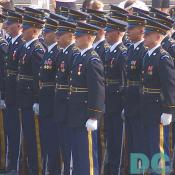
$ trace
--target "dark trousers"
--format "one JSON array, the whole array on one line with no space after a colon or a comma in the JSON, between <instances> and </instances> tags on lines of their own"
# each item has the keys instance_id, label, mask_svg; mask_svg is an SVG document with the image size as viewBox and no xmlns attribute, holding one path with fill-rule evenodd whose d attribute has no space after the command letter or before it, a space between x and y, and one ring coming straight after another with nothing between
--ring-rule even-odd
<instances>
[{"instance_id":1,"label":"dark trousers","mask_svg":"<svg viewBox=\"0 0 175 175\"><path fill-rule=\"evenodd\" d=\"M70 128L65 124L59 124L61 123L57 124L58 130L58 134L59 146L62 159L64 166L64 175L70 175L70 170L71 154L71 142L70 138L71 140L70 133L71 135Z\"/></svg>"},{"instance_id":2,"label":"dark trousers","mask_svg":"<svg viewBox=\"0 0 175 175\"><path fill-rule=\"evenodd\" d=\"M120 158L121 150L122 140L123 122L120 115L112 114L108 114L107 113L106 118L107 116L106 121L107 129L106 127L107 137L107 143L108 147L109 161L110 171L112 175L117 175L118 173L120 162Z\"/></svg>"},{"instance_id":3,"label":"dark trousers","mask_svg":"<svg viewBox=\"0 0 175 175\"><path fill-rule=\"evenodd\" d=\"M172 122L170 126L169 140L170 146L170 155L172 159L173 157L172 162L173 160L172 164L173 162L173 168L172 166L174 174L175 172L175 122Z\"/></svg>"},{"instance_id":4,"label":"dark trousers","mask_svg":"<svg viewBox=\"0 0 175 175\"><path fill-rule=\"evenodd\" d=\"M103 162L104 162L105 155L103 154L105 154L106 142L105 131L104 120L104 116L100 117L100 118L98 122L99 128L97 134L98 138L97 136L98 140L98 156L99 162L98 160L99 166L99 170L101 170Z\"/></svg>"},{"instance_id":5,"label":"dark trousers","mask_svg":"<svg viewBox=\"0 0 175 175\"><path fill-rule=\"evenodd\" d=\"M131 116L126 117L126 135L127 139L128 151L129 155L131 153L140 153L144 150L142 150L143 138L142 136L143 126L142 126L140 118L136 116Z\"/></svg>"},{"instance_id":6,"label":"dark trousers","mask_svg":"<svg viewBox=\"0 0 175 175\"><path fill-rule=\"evenodd\" d=\"M21 113L22 115L22 127L24 139L24 141L26 144L27 149L28 167L29 171L29 175L37 175L41 173L42 172L41 161L42 163L41 156L41 148L40 141L39 128L39 124L38 117L34 117L34 113L32 109L22 109Z\"/></svg>"},{"instance_id":7,"label":"dark trousers","mask_svg":"<svg viewBox=\"0 0 175 175\"><path fill-rule=\"evenodd\" d=\"M7 146L8 154L7 152L8 158L8 169L11 170L17 170L18 160L19 156L20 138L20 130L21 128L19 116L19 112L17 106L7 106L5 116L5 126L7 141Z\"/></svg>"},{"instance_id":8,"label":"dark trousers","mask_svg":"<svg viewBox=\"0 0 175 175\"><path fill-rule=\"evenodd\" d=\"M173 154L175 155L175 122L172 122L170 126L170 135L169 139L170 143L170 152L172 158Z\"/></svg>"},{"instance_id":9,"label":"dark trousers","mask_svg":"<svg viewBox=\"0 0 175 175\"><path fill-rule=\"evenodd\" d=\"M41 142L42 149L43 167L43 173L44 175L47 170L47 173L51 173L48 175L61 175L61 162L60 158L59 147L58 142L59 142L57 130L57 126L55 122L52 117L44 117L40 116L40 124Z\"/></svg>"},{"instance_id":10,"label":"dark trousers","mask_svg":"<svg viewBox=\"0 0 175 175\"><path fill-rule=\"evenodd\" d=\"M125 151L126 155L127 167L127 172L129 172L131 168L131 164L130 160L132 152L133 153L139 153L137 154L143 153L143 138L142 134L143 132L143 126L139 117L137 116L126 116L126 121L125 119L126 125L126 138L127 142L126 147L127 147Z\"/></svg>"},{"instance_id":11,"label":"dark trousers","mask_svg":"<svg viewBox=\"0 0 175 175\"><path fill-rule=\"evenodd\" d=\"M71 131L71 144L72 148L73 164L73 175L99 175L98 162L98 155L97 136L97 131L90 131L88 132L86 128L72 128Z\"/></svg>"},{"instance_id":12,"label":"dark trousers","mask_svg":"<svg viewBox=\"0 0 175 175\"><path fill-rule=\"evenodd\" d=\"M0 173L3 172L5 172L6 166L6 150L7 146L5 129L6 129L5 123L5 119L6 115L5 117L5 112L4 110L0 110Z\"/></svg>"}]
</instances>

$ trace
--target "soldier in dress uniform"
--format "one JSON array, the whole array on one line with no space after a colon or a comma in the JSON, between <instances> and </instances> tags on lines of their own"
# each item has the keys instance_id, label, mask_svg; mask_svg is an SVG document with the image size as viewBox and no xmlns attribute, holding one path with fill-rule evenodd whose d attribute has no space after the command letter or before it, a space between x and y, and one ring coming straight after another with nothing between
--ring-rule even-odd
<instances>
[{"instance_id":1,"label":"soldier in dress uniform","mask_svg":"<svg viewBox=\"0 0 175 175\"><path fill-rule=\"evenodd\" d=\"M160 23L164 24L165 26L169 27L169 33L167 33L167 34L163 40L161 44L163 49L168 52L173 59L175 58L175 42L171 37L171 31L173 27L174 22L173 20L158 13L153 13L152 16L160 21Z\"/></svg>"},{"instance_id":2,"label":"soldier in dress uniform","mask_svg":"<svg viewBox=\"0 0 175 175\"><path fill-rule=\"evenodd\" d=\"M158 19L161 23L168 27L169 27L169 32L168 30L167 34L162 41L161 45L164 50L168 52L173 59L175 63L174 57L175 59L175 42L171 37L171 35L173 28L174 21L168 17L165 16L157 12L158 13L154 13L150 14L155 18ZM170 147L170 152L172 157L172 154L175 154L171 151L173 151L173 148L175 144L174 132L175 130L174 125L174 121L171 125L170 130L170 143L169 141Z\"/></svg>"},{"instance_id":3,"label":"soldier in dress uniform","mask_svg":"<svg viewBox=\"0 0 175 175\"><path fill-rule=\"evenodd\" d=\"M120 156L122 141L122 130L123 122L121 116L122 111L124 102L123 102L121 89L123 88L124 84L125 77L126 71L125 65L127 60L127 50L123 43L122 44L122 39L125 34L127 23L123 21L111 18L108 18L106 30L106 39L109 44L110 44L110 48L108 52L107 51L104 65L105 63L106 97L106 102L105 100L106 108L106 113L105 118L106 116L107 134L107 138L109 158L110 170L110 174L118 174L119 172Z\"/></svg>"},{"instance_id":4,"label":"soldier in dress uniform","mask_svg":"<svg viewBox=\"0 0 175 175\"><path fill-rule=\"evenodd\" d=\"M11 39L11 37L8 33L8 26L6 24L6 18L5 20L3 24L3 33L4 37L7 41L9 43ZM8 16L8 11L12 11L11 10L3 8L2 9L2 15L4 15L6 17Z\"/></svg>"},{"instance_id":5,"label":"soldier in dress uniform","mask_svg":"<svg viewBox=\"0 0 175 175\"><path fill-rule=\"evenodd\" d=\"M5 133L4 121L5 119L4 112L5 104L4 100L5 90L5 68L4 70L5 64L5 60L7 56L8 47L8 43L7 42L3 37L4 36L0 36L0 69L0 102L0 135L0 168L0 173L4 173L5 171L6 154L6 150ZM4 19L4 16L2 15L0 15L0 23L3 23Z\"/></svg>"},{"instance_id":6,"label":"soldier in dress uniform","mask_svg":"<svg viewBox=\"0 0 175 175\"><path fill-rule=\"evenodd\" d=\"M167 34L164 39L163 39L161 44L163 49L169 53L172 58L175 64L175 41L169 36L171 35L167 33ZM154 18L155 16L160 22L168 27L169 27L169 31L167 32L170 32L170 34L173 27L174 22L173 20L166 17L162 15L157 13L158 14L154 14ZM173 156L174 152L175 140L175 133L174 135L175 130L175 126L174 122L172 122L170 128L170 140L169 144L171 156Z\"/></svg>"},{"instance_id":7,"label":"soldier in dress uniform","mask_svg":"<svg viewBox=\"0 0 175 175\"><path fill-rule=\"evenodd\" d=\"M19 51L16 53L19 60L18 66L17 87L17 94L18 104L21 110L22 120L22 126L24 138L27 146L27 153L29 172L30 175L37 175L42 173L41 166L41 150L39 130L38 114L39 114L38 94L39 86L38 78L39 69L42 63L42 59L44 54L44 49L42 45L39 41L38 37L44 24L42 20L32 17L28 15L24 15L23 20L23 38L26 42Z\"/></svg>"},{"instance_id":8,"label":"soldier in dress uniform","mask_svg":"<svg viewBox=\"0 0 175 175\"><path fill-rule=\"evenodd\" d=\"M23 44L21 33L22 31L22 16L19 14L15 12L9 11L8 13L7 20L6 24L8 25L8 31L11 37L12 37L10 43L9 42L8 55L6 60L5 58L5 94L4 98L6 106L6 121L5 119L6 127L6 134L8 142L8 166L7 168L9 172L9 174L17 173L17 167L19 151L20 139L20 127L21 129L18 109L16 91L16 81L18 69L18 58L16 57L16 53L18 49L20 49Z\"/></svg>"},{"instance_id":9,"label":"soldier in dress uniform","mask_svg":"<svg viewBox=\"0 0 175 175\"><path fill-rule=\"evenodd\" d=\"M169 28L160 23L155 20L147 19L145 28L144 37L144 46L148 47L148 51L145 55L143 59L142 80L141 108L140 107L141 114L141 118L143 127L142 137L144 138L144 142L143 146L145 153L148 157L151 161L152 156L159 153L165 154L169 156L168 134L169 126L174 117L175 97L173 92L175 87L175 69L173 60L171 56L165 51L161 47L161 43L167 32ZM162 169L158 172L152 172L149 174L154 174L169 173L164 169ZM165 166L163 159L161 165Z\"/></svg>"},{"instance_id":10,"label":"soldier in dress uniform","mask_svg":"<svg viewBox=\"0 0 175 175\"><path fill-rule=\"evenodd\" d=\"M110 17L116 19L121 20L126 22L127 20L127 16L129 13L125 10L117 6L113 5L111 5L110 13ZM127 48L132 44L130 40L128 39L127 34L128 33L126 33L123 38L123 40L122 38L124 44Z\"/></svg>"},{"instance_id":11,"label":"soldier in dress uniform","mask_svg":"<svg viewBox=\"0 0 175 175\"><path fill-rule=\"evenodd\" d=\"M140 101L140 86L141 76L142 70L143 58L146 52L146 48L144 47L144 43L143 41L145 20L146 19L141 17L133 15L128 15L127 21L128 23L127 33L129 38L133 44L128 48L127 54L128 58L126 66L127 74L126 78L125 99L125 113L126 129L126 133L128 149L128 158L130 157L130 153L137 153L141 152L140 149L142 148L141 143L142 145L141 139L142 141L142 130L139 107Z\"/></svg>"},{"instance_id":12,"label":"soldier in dress uniform","mask_svg":"<svg viewBox=\"0 0 175 175\"><path fill-rule=\"evenodd\" d=\"M4 38L5 40L4 35L5 37L4 33L5 34L4 28L3 30L5 19L7 18L2 14L0 14L0 36Z\"/></svg>"},{"instance_id":13,"label":"soldier in dress uniform","mask_svg":"<svg viewBox=\"0 0 175 175\"><path fill-rule=\"evenodd\" d=\"M99 28L95 26L89 24L78 22L76 30L76 44L80 49L81 51L78 55L73 63L70 76L70 85L69 104L69 108L68 123L71 129L71 141L73 160L73 174L78 175L93 175L91 174L97 175L99 174L98 161L98 156L97 133L97 122L98 118L102 116L104 111L105 88L104 87L104 71L103 64L97 53L93 50L93 44L96 35Z\"/></svg>"},{"instance_id":14,"label":"soldier in dress uniform","mask_svg":"<svg viewBox=\"0 0 175 175\"><path fill-rule=\"evenodd\" d=\"M64 175L70 175L70 170L71 150L71 145L70 138L71 140L70 133L71 135L70 129L68 125L68 110L69 92L70 76L70 72L73 62L75 56L79 53L79 49L75 46L75 36L74 34L76 26L74 23L72 23L64 21L59 21L59 27L57 33L58 40L58 44L62 49L62 50L58 56L57 59L56 70L57 68L56 77L56 81L54 111L54 115L58 130L58 137L59 145L61 150L62 160L64 164Z\"/></svg>"},{"instance_id":15,"label":"soldier in dress uniform","mask_svg":"<svg viewBox=\"0 0 175 175\"><path fill-rule=\"evenodd\" d=\"M105 29L107 21L104 18L96 16L97 15L91 15L91 19L87 22L93 25L95 25L99 27L101 29L98 32L98 33L94 42L93 47L99 56L102 60L104 63L104 59L106 51L107 50L109 49L109 45L105 39L105 33L106 33L104 29Z\"/></svg>"},{"instance_id":16,"label":"soldier in dress uniform","mask_svg":"<svg viewBox=\"0 0 175 175\"><path fill-rule=\"evenodd\" d=\"M26 7L24 8L25 14L31 15L30 16L43 20L45 18L45 14L42 10L36 9L30 7ZM39 37L39 41L43 46L46 51L47 49L47 45L44 41L43 35L41 30Z\"/></svg>"},{"instance_id":17,"label":"soldier in dress uniform","mask_svg":"<svg viewBox=\"0 0 175 175\"><path fill-rule=\"evenodd\" d=\"M107 20L102 17L97 16L95 15L91 15L91 17L88 23L98 26L101 29L99 30L93 45L94 50L95 50L104 64L105 60L106 53L109 49L109 45L105 39L105 29L107 21ZM104 161L106 140L105 133L104 121L104 117L101 117L99 122L98 139L98 149L99 155L98 153L99 161L99 167L101 171L102 162Z\"/></svg>"},{"instance_id":18,"label":"soldier in dress uniform","mask_svg":"<svg viewBox=\"0 0 175 175\"><path fill-rule=\"evenodd\" d=\"M58 22L49 18L46 18L46 22L45 26L43 30L44 38L45 43L48 45L48 48L44 55L43 60L42 66L40 67L39 76L39 106L40 124L42 152L44 153L42 154L43 160L43 173L49 174L50 175L61 174L60 166L58 170L58 165L60 165L60 162L58 162L58 147L57 128L54 119L54 95L55 85L56 63L56 59L59 53L59 49L57 45L56 31L58 27Z\"/></svg>"}]
</instances>

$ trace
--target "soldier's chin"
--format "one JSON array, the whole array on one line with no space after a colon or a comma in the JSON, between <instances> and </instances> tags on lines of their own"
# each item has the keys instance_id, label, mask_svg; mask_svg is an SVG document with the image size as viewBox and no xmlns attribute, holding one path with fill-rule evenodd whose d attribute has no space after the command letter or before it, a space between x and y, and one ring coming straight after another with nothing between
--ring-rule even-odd
<instances>
[{"instance_id":1,"label":"soldier's chin","mask_svg":"<svg viewBox=\"0 0 175 175\"><path fill-rule=\"evenodd\" d=\"M26 40L26 38L27 37L23 36L23 40Z\"/></svg>"},{"instance_id":2,"label":"soldier's chin","mask_svg":"<svg viewBox=\"0 0 175 175\"><path fill-rule=\"evenodd\" d=\"M24 35L23 34L23 39L24 41L28 41L28 37Z\"/></svg>"},{"instance_id":3,"label":"soldier's chin","mask_svg":"<svg viewBox=\"0 0 175 175\"><path fill-rule=\"evenodd\" d=\"M75 45L79 48L81 47L81 45L76 39Z\"/></svg>"},{"instance_id":4,"label":"soldier's chin","mask_svg":"<svg viewBox=\"0 0 175 175\"><path fill-rule=\"evenodd\" d=\"M144 41L144 46L148 48L150 47L150 43L145 40Z\"/></svg>"}]
</instances>

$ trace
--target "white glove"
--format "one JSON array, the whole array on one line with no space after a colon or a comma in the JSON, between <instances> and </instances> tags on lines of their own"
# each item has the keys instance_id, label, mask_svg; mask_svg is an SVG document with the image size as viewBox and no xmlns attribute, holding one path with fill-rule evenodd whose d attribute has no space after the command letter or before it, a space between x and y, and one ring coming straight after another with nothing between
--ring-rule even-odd
<instances>
[{"instance_id":1,"label":"white glove","mask_svg":"<svg viewBox=\"0 0 175 175\"><path fill-rule=\"evenodd\" d=\"M37 103L36 102L33 106L33 110L36 115L39 115L39 104Z\"/></svg>"},{"instance_id":2,"label":"white glove","mask_svg":"<svg viewBox=\"0 0 175 175\"><path fill-rule=\"evenodd\" d=\"M172 121L172 114L168 114L164 113L161 115L161 122L165 127L165 125L169 125Z\"/></svg>"},{"instance_id":3,"label":"white glove","mask_svg":"<svg viewBox=\"0 0 175 175\"><path fill-rule=\"evenodd\" d=\"M0 100L0 109L5 109L6 107L5 101L4 100Z\"/></svg>"},{"instance_id":4,"label":"white glove","mask_svg":"<svg viewBox=\"0 0 175 175\"><path fill-rule=\"evenodd\" d=\"M86 123L86 127L88 131L93 131L97 130L97 120L88 119Z\"/></svg>"}]
</instances>

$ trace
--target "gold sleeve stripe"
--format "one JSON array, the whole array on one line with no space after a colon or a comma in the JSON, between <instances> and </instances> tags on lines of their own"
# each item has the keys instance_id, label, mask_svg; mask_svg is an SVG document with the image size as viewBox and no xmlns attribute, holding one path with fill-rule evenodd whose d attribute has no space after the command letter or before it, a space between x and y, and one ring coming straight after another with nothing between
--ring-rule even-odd
<instances>
[{"instance_id":1,"label":"gold sleeve stripe","mask_svg":"<svg viewBox=\"0 0 175 175\"><path fill-rule=\"evenodd\" d=\"M90 171L90 175L94 175L94 168L93 153L93 148L92 135L92 131L88 131L88 139L89 153L89 159Z\"/></svg>"},{"instance_id":2,"label":"gold sleeve stripe","mask_svg":"<svg viewBox=\"0 0 175 175\"><path fill-rule=\"evenodd\" d=\"M161 166L162 170L161 171L161 175L165 175L165 167L164 169L165 165L164 150L164 128L162 124L161 123L159 130L160 128L159 132L160 132L159 140L160 138L159 143L159 145L161 157L161 161L160 159L161 163Z\"/></svg>"},{"instance_id":3,"label":"gold sleeve stripe","mask_svg":"<svg viewBox=\"0 0 175 175\"><path fill-rule=\"evenodd\" d=\"M102 113L104 111L96 110L98 109L87 108L91 111L98 112Z\"/></svg>"},{"instance_id":4,"label":"gold sleeve stripe","mask_svg":"<svg viewBox=\"0 0 175 175\"><path fill-rule=\"evenodd\" d=\"M36 137L37 151L38 166L38 175L42 175L42 162L41 149L40 136L39 132L40 133L39 129L39 125L38 116L35 115L34 117L35 127Z\"/></svg>"},{"instance_id":5,"label":"gold sleeve stripe","mask_svg":"<svg viewBox=\"0 0 175 175\"><path fill-rule=\"evenodd\" d=\"M163 107L171 108L175 108L175 105L163 105Z\"/></svg>"}]
</instances>

